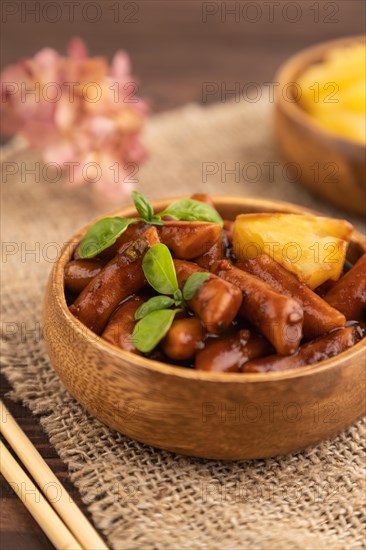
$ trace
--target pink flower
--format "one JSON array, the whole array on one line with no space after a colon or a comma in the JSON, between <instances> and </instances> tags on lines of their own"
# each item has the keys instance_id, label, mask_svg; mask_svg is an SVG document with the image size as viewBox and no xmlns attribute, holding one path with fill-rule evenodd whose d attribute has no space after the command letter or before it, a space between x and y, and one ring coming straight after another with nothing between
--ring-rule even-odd
<instances>
[{"instance_id":1,"label":"pink flower","mask_svg":"<svg viewBox=\"0 0 366 550\"><path fill-rule=\"evenodd\" d=\"M47 48L38 52L33 59L23 60L16 65L6 67L0 75L1 87L1 95L2 127L4 132L9 135L19 132L29 139L27 133L36 138L43 127L47 133L52 129L55 105L52 101L42 101L42 97L53 83L59 84L57 67L61 58L54 50Z\"/></svg>"},{"instance_id":2,"label":"pink flower","mask_svg":"<svg viewBox=\"0 0 366 550\"><path fill-rule=\"evenodd\" d=\"M64 169L66 182L70 185L90 184L99 192L106 196L122 197L130 192L134 182L129 176L133 167L145 160L146 154L141 142L141 133L148 110L147 104L138 97L138 84L132 77L129 56L121 50L116 53L110 66L103 57L89 58L85 44L80 38L74 38L69 44L67 57L60 56L54 49L45 48L31 58L5 68L0 75L1 87L1 101L2 129L7 135L21 134L28 142L31 147L41 147L45 162L56 162Z\"/></svg>"}]
</instances>

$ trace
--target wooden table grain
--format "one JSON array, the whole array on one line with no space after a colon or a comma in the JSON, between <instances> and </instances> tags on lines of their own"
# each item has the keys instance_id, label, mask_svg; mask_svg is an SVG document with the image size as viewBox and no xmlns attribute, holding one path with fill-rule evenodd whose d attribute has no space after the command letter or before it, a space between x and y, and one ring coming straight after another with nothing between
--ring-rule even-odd
<instances>
[{"instance_id":1,"label":"wooden table grain","mask_svg":"<svg viewBox=\"0 0 366 550\"><path fill-rule=\"evenodd\" d=\"M230 90L245 90L248 84L261 85L271 82L278 67L288 56L302 48L317 42L365 32L365 3L361 0L300 0L293 2L282 0L264 2L242 1L231 2L187 0L183 1L131 0L90 2L86 0L74 3L59 1L57 10L54 2L26 0L2 3L1 66L13 63L20 58L32 55L46 45L65 53L68 40L74 36L81 36L88 44L91 54L102 54L111 58L116 49L123 48L130 52L134 72L140 79L140 94L150 99L153 112L175 108L187 102L204 102L225 101L230 99ZM9 550L41 550L53 547L2 477L1 481L0 546ZM1 394L8 408L83 511L88 513L77 492L68 480L67 470L50 444L37 419L26 408L7 397L10 387L3 376L1 382ZM76 5L72 12L70 4Z\"/></svg>"}]
</instances>

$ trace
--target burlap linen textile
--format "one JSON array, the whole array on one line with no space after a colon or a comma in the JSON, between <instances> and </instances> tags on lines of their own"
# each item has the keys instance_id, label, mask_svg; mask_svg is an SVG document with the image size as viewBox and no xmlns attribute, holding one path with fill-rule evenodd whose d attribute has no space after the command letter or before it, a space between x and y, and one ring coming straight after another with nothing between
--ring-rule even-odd
<instances>
[{"instance_id":1,"label":"burlap linen textile","mask_svg":"<svg viewBox=\"0 0 366 550\"><path fill-rule=\"evenodd\" d=\"M97 527L103 532L114 549L267 549L349 549L364 548L365 503L365 457L362 445L365 440L365 424L361 421L334 439L299 453L267 460L228 462L182 457L145 446L112 431L88 415L68 393L52 369L45 351L40 325L42 298L47 277L58 248L78 228L99 213L86 188L67 190L58 183L28 177L22 183L21 172L9 177L7 168L7 176L3 180L3 242L12 244L3 258L2 296L3 324L2 353L3 371L13 386L12 397L25 403L39 418L53 445L69 469L71 480L79 489ZM146 140L151 159L137 174L137 187L151 199L200 191L211 193L259 196L295 202L343 217L342 213L314 199L304 190L291 182L277 165L270 172L268 163L278 162L271 134L269 113L272 106L261 102L256 104L234 103L204 107L192 105L153 117L146 128ZM7 147L3 160L30 167L40 159L35 152L17 152L15 147ZM362 229L360 219L347 217Z\"/></svg>"}]
</instances>

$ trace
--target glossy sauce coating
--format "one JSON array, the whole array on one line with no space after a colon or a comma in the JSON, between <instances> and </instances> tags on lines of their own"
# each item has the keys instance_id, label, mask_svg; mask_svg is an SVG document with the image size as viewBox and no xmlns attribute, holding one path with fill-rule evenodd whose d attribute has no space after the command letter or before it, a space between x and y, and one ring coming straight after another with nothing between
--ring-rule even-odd
<instances>
[{"instance_id":1,"label":"glossy sauce coating","mask_svg":"<svg viewBox=\"0 0 366 550\"><path fill-rule=\"evenodd\" d=\"M313 339L334 329L345 325L346 320L343 314L328 304L303 283L293 274L267 255L261 255L251 260L239 261L237 265L239 268L257 277L270 285L275 291L287 296L294 298L302 307L304 312L303 331L305 339Z\"/></svg>"},{"instance_id":2,"label":"glossy sauce coating","mask_svg":"<svg viewBox=\"0 0 366 550\"><path fill-rule=\"evenodd\" d=\"M187 302L189 306L203 322L208 332L219 334L228 327L237 314L241 304L242 298L241 291L235 286L210 273L210 278L202 284L196 296ZM196 264L180 260L174 260L174 263L180 288L182 289L185 282L192 273L205 271Z\"/></svg>"},{"instance_id":3,"label":"glossy sauce coating","mask_svg":"<svg viewBox=\"0 0 366 550\"><path fill-rule=\"evenodd\" d=\"M353 268L337 282L326 282L314 293L294 275L268 256L262 255L252 260L237 261L233 254L232 245L234 222L225 219L223 229L217 224L206 222L178 221L166 216L163 226L154 226L141 222L132 223L113 245L93 259L80 259L77 247L73 259L65 268L65 287L74 295L80 293L69 310L88 327L112 344L124 350L139 354L131 338L136 323L134 316L138 307L151 296L151 292L136 295L146 283L142 268L142 259L148 248L159 242L166 243L172 254L180 290L193 272L209 271L209 279L202 284L194 298L188 301L187 306L195 313L196 317L188 317L185 310L176 316L168 333L148 357L156 360L186 364L194 359L196 369L214 372L268 372L303 366L321 361L338 354L356 343L361 337L361 319L366 307L366 254L361 258ZM192 198L215 207L210 196L196 193ZM345 319L359 320L360 325L344 327ZM303 345L302 335L310 341Z\"/></svg>"},{"instance_id":4,"label":"glossy sauce coating","mask_svg":"<svg viewBox=\"0 0 366 550\"><path fill-rule=\"evenodd\" d=\"M273 345L278 353L287 355L295 352L300 343L302 336L303 310L297 301L292 298L279 294L270 286L252 275L241 270L224 260L215 267L215 274L239 288L243 294L243 300L240 309L240 313L255 326Z\"/></svg>"},{"instance_id":5,"label":"glossy sauce coating","mask_svg":"<svg viewBox=\"0 0 366 550\"><path fill-rule=\"evenodd\" d=\"M160 239L172 252L177 258L189 260L195 258L208 250L213 244L217 242L221 234L221 229L219 225L212 223L204 222L166 221L164 225L159 226L158 230Z\"/></svg>"},{"instance_id":6,"label":"glossy sauce coating","mask_svg":"<svg viewBox=\"0 0 366 550\"><path fill-rule=\"evenodd\" d=\"M267 340L259 335L253 335L247 330L240 330L235 335L223 336L206 342L205 348L197 353L195 361L195 369L219 373L228 372L239 372L244 364L249 360L269 354L273 349Z\"/></svg>"},{"instance_id":7,"label":"glossy sauce coating","mask_svg":"<svg viewBox=\"0 0 366 550\"><path fill-rule=\"evenodd\" d=\"M136 322L134 318L136 311L145 301L144 297L134 296L122 303L113 314L107 324L102 334L102 338L110 343L115 345L122 349L133 353L140 354L140 352L136 349L132 339L132 335Z\"/></svg>"},{"instance_id":8,"label":"glossy sauce coating","mask_svg":"<svg viewBox=\"0 0 366 550\"><path fill-rule=\"evenodd\" d=\"M104 263L95 259L91 260L83 259L78 260L72 260L65 266L64 277L65 285L67 289L75 294L79 294L91 281L94 277L100 273L104 267Z\"/></svg>"},{"instance_id":9,"label":"glossy sauce coating","mask_svg":"<svg viewBox=\"0 0 366 550\"><path fill-rule=\"evenodd\" d=\"M274 355L248 362L243 368L243 372L259 373L276 372L308 365L314 364L339 354L357 343L362 337L362 330L356 325L339 328L313 341L307 343L300 347L296 354L289 356Z\"/></svg>"},{"instance_id":10,"label":"glossy sauce coating","mask_svg":"<svg viewBox=\"0 0 366 550\"><path fill-rule=\"evenodd\" d=\"M364 254L347 273L340 278L339 280L324 297L324 300L344 314L347 320L361 320L366 310L366 254Z\"/></svg>"},{"instance_id":11,"label":"glossy sauce coating","mask_svg":"<svg viewBox=\"0 0 366 550\"><path fill-rule=\"evenodd\" d=\"M234 229L234 222L229 220L224 220L224 230L228 241L231 245L233 243Z\"/></svg>"},{"instance_id":12,"label":"glossy sauce coating","mask_svg":"<svg viewBox=\"0 0 366 550\"><path fill-rule=\"evenodd\" d=\"M208 271L210 271L214 264L220 260L224 259L224 244L222 238L220 238L204 253L198 257L194 260L199 266Z\"/></svg>"},{"instance_id":13,"label":"glossy sauce coating","mask_svg":"<svg viewBox=\"0 0 366 550\"><path fill-rule=\"evenodd\" d=\"M200 348L204 346L203 342L205 337L205 330L200 320L196 317L192 317L188 318L178 319L173 322L167 334L161 343L162 350L163 350L167 357L175 361L183 361L191 359Z\"/></svg>"},{"instance_id":14,"label":"glossy sauce coating","mask_svg":"<svg viewBox=\"0 0 366 550\"><path fill-rule=\"evenodd\" d=\"M102 332L110 316L121 301L130 295L139 291L145 284L145 277L142 268L142 259L149 246L148 240L141 238L132 243L123 245L121 249L116 255L103 269L84 289L70 308L71 313L89 328L99 335Z\"/></svg>"}]
</instances>

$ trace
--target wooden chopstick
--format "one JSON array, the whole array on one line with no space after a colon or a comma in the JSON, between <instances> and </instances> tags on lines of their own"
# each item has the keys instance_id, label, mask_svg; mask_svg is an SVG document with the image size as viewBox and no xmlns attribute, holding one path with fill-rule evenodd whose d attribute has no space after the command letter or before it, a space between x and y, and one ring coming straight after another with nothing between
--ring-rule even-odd
<instances>
[{"instance_id":1,"label":"wooden chopstick","mask_svg":"<svg viewBox=\"0 0 366 550\"><path fill-rule=\"evenodd\" d=\"M17 495L19 497L50 540L57 549L70 550L82 550L82 548L54 510L20 466L2 442L0 442L1 463L0 470L3 475Z\"/></svg>"},{"instance_id":2,"label":"wooden chopstick","mask_svg":"<svg viewBox=\"0 0 366 550\"><path fill-rule=\"evenodd\" d=\"M47 497L50 493L50 503L54 509L77 540L83 549L90 550L109 550L106 545L89 521L74 502L69 494L49 467L23 431L21 429L2 401L0 399L0 431L19 458L22 463L32 476L39 487ZM19 474L20 472L16 469L11 469L9 473ZM6 452L4 456L8 454L13 458L4 446ZM17 478L10 481L17 483ZM64 545L59 548L66 548ZM4 477L8 480L4 472Z\"/></svg>"}]
</instances>

